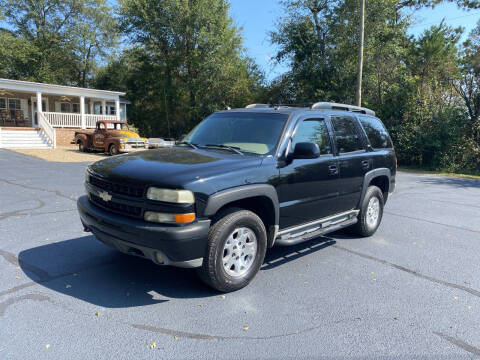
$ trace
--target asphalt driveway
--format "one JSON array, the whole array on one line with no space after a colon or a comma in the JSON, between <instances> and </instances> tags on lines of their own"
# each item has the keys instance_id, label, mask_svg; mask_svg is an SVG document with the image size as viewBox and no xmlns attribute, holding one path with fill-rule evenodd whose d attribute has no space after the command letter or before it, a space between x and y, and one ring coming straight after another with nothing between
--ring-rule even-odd
<instances>
[{"instance_id":1,"label":"asphalt driveway","mask_svg":"<svg viewBox=\"0 0 480 360\"><path fill-rule=\"evenodd\" d=\"M396 193L389 199L381 227L372 238L360 239L337 233L292 247L271 249L261 271L250 286L224 297L203 286L192 270L159 267L148 261L120 254L98 242L92 235L83 232L76 210L75 199L83 193L84 163L53 163L0 149L0 359L40 359L217 358L221 359L296 358L470 359L480 357L480 181L403 173L398 174Z\"/></svg>"}]
</instances>

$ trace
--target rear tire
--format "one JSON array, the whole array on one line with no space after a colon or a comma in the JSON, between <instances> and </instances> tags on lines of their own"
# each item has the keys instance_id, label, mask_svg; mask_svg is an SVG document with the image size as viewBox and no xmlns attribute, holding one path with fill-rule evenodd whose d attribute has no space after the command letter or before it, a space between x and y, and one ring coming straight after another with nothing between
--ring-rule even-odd
<instances>
[{"instance_id":1,"label":"rear tire","mask_svg":"<svg viewBox=\"0 0 480 360\"><path fill-rule=\"evenodd\" d=\"M238 290L248 285L258 272L263 263L266 251L267 239L265 227L261 219L251 211L239 209L232 209L221 215L218 221L209 229L208 242L202 266L197 271L201 279L209 286L221 292L229 292Z\"/></svg>"},{"instance_id":2,"label":"rear tire","mask_svg":"<svg viewBox=\"0 0 480 360\"><path fill-rule=\"evenodd\" d=\"M350 228L354 234L364 237L372 236L376 231L380 225L383 214L384 200L382 191L376 186L369 186L366 192L360 209L360 213L358 216L358 222Z\"/></svg>"}]
</instances>

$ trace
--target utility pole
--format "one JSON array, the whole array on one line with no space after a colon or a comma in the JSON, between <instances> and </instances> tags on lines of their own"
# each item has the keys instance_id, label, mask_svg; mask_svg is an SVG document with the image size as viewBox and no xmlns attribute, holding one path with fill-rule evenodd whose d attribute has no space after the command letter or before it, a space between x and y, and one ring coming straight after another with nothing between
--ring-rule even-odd
<instances>
[{"instance_id":1,"label":"utility pole","mask_svg":"<svg viewBox=\"0 0 480 360\"><path fill-rule=\"evenodd\" d=\"M363 64L364 42L365 20L365 4L366 0L360 0L360 22L359 31L360 39L358 59L357 79L356 96L356 105L361 107L362 99L362 82Z\"/></svg>"}]
</instances>

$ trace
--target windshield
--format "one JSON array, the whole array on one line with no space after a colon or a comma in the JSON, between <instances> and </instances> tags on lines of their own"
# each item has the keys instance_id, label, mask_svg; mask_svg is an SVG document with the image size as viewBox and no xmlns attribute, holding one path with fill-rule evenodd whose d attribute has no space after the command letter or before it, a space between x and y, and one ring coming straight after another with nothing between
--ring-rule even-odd
<instances>
[{"instance_id":1,"label":"windshield","mask_svg":"<svg viewBox=\"0 0 480 360\"><path fill-rule=\"evenodd\" d=\"M261 155L272 154L275 150L289 114L271 113L231 112L226 113L217 113L212 115L203 121L186 136L183 141L202 147L216 145L235 148L243 152L248 152Z\"/></svg>"},{"instance_id":2,"label":"windshield","mask_svg":"<svg viewBox=\"0 0 480 360\"><path fill-rule=\"evenodd\" d=\"M100 122L102 123L98 123L98 128L102 130L106 129L105 128L105 123L107 127L107 129L114 130L130 130L128 124L124 123L106 123Z\"/></svg>"}]
</instances>

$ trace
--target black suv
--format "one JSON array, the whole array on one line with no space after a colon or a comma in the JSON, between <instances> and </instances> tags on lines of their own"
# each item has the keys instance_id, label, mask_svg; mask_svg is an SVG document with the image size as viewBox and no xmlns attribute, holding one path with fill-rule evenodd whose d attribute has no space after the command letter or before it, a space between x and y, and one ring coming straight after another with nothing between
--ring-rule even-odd
<instances>
[{"instance_id":1,"label":"black suv","mask_svg":"<svg viewBox=\"0 0 480 360\"><path fill-rule=\"evenodd\" d=\"M198 125L174 147L145 151L108 158L88 166L86 177L87 195L78 198L78 208L84 228L106 244L126 253L150 259L158 264L197 268L201 278L216 290L227 292L245 287L260 269L267 249L275 245L292 245L347 227L360 236L371 236L378 228L388 196L395 188L396 158L389 134L374 112L364 108L332 103L317 103L310 107L275 106L253 104L244 109L234 109L214 113Z\"/></svg>"}]
</instances>

